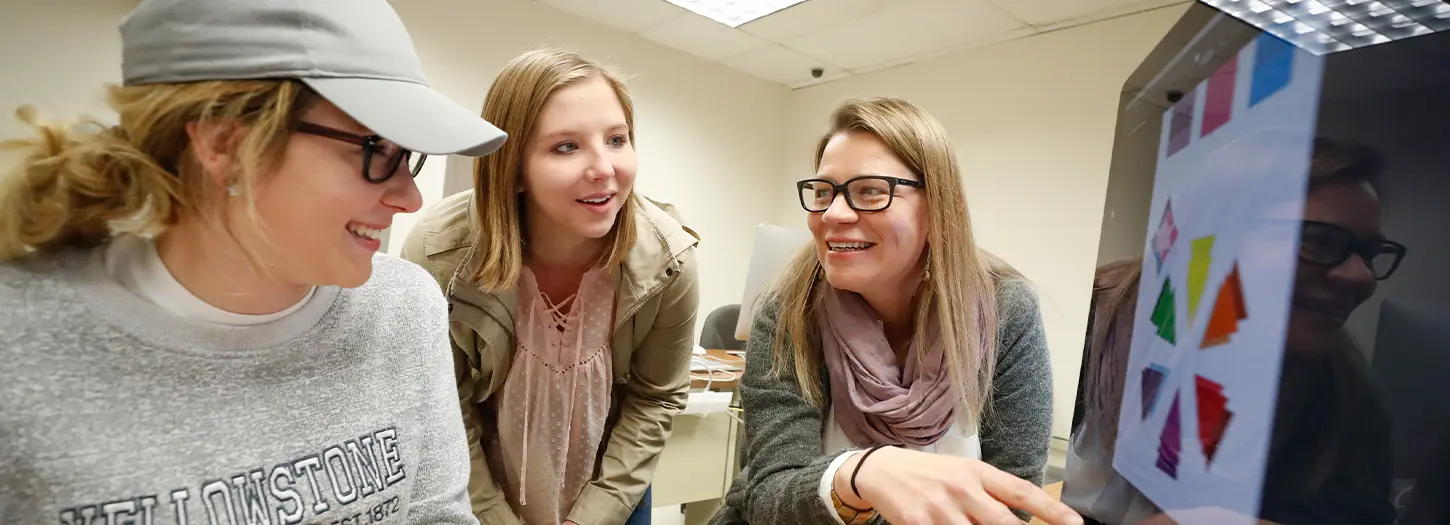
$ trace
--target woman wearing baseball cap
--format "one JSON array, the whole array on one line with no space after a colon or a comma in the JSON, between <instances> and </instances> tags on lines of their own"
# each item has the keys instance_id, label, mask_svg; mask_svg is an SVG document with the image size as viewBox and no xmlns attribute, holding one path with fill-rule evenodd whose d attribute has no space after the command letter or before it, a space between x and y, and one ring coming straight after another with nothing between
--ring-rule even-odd
<instances>
[{"instance_id":1,"label":"woman wearing baseball cap","mask_svg":"<svg viewBox=\"0 0 1450 525\"><path fill-rule=\"evenodd\" d=\"M0 517L24 523L475 523L468 501L469 457L459 413L443 296L425 270L376 251L395 214L417 211L423 203L412 178L428 154L487 155L504 143L505 133L429 88L403 23L384 0L146 0L122 23L124 84L108 92L120 123L67 129L38 124L30 110L19 111L39 137L5 144L24 153L19 165L0 181L0 417Z\"/></svg>"}]
</instances>

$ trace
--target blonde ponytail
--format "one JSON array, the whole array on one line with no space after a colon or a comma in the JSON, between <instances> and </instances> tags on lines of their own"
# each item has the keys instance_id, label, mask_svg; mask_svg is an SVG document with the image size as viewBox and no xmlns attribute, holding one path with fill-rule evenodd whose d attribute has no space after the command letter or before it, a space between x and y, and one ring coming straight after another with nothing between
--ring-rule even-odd
<instances>
[{"instance_id":1,"label":"blonde ponytail","mask_svg":"<svg viewBox=\"0 0 1450 525\"><path fill-rule=\"evenodd\" d=\"M259 173L267 170L280 158L294 124L317 97L296 81L220 81L110 88L110 106L119 114L121 125L108 126L92 121L75 126L59 126L40 122L32 107L20 107L16 116L36 131L36 137L0 142L0 149L22 151L21 163L0 179L0 261L12 261L70 246L94 246L106 241L117 232L158 233L175 224L184 214L201 212L215 189L191 158L186 124L213 119L232 121L247 129L241 141L238 184L250 190Z\"/></svg>"},{"instance_id":2,"label":"blonde ponytail","mask_svg":"<svg viewBox=\"0 0 1450 525\"><path fill-rule=\"evenodd\" d=\"M2 148L28 150L18 169L0 180L0 260L15 260L34 252L45 252L69 245L95 245L109 237L111 224L141 215L148 203L155 203L158 212L166 212L174 200L177 182L156 165L153 159L132 145L120 127L103 127L93 122L84 129L71 129L39 123L32 107L23 107L16 113L21 120L35 129L37 137L0 143Z\"/></svg>"}]
</instances>

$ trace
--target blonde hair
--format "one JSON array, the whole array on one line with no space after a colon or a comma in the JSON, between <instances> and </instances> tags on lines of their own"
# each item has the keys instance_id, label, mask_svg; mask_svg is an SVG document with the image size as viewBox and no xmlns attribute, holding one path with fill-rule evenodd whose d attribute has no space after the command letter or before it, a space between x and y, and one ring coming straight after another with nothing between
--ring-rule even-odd
<instances>
[{"instance_id":1,"label":"blonde hair","mask_svg":"<svg viewBox=\"0 0 1450 525\"><path fill-rule=\"evenodd\" d=\"M1004 262L975 246L959 168L949 138L940 123L923 110L901 99L878 98L846 101L833 112L831 129L818 142L813 163L817 170L828 141L839 134L855 131L869 133L880 139L890 152L923 180L928 229L927 253L929 273L916 292L915 337L922 338L934 315L944 344L949 376L961 408L979 416L990 398L997 345L998 310L997 291L1000 281L1021 276ZM819 408L826 405L820 375L823 360L820 336L815 324L817 287L825 275L813 245L799 252L768 295L780 303L779 327L773 346L773 370L778 374L793 373L808 401Z\"/></svg>"},{"instance_id":2,"label":"blonde hair","mask_svg":"<svg viewBox=\"0 0 1450 525\"><path fill-rule=\"evenodd\" d=\"M284 152L293 127L317 96L298 82L289 80L263 81L213 81L109 88L109 105L120 116L119 125L107 126L91 120L80 126L56 126L39 122L32 107L19 108L17 116L37 131L37 137L0 142L0 148L20 151L25 155L17 167L0 181L0 261L12 261L70 246L95 246L122 232L159 234L187 215L216 216L217 206L207 206L221 190L205 176L193 156L186 125L204 121L235 122L240 128L236 185L249 197L259 174L274 168ZM246 210L255 219L255 204L247 197Z\"/></svg>"},{"instance_id":3,"label":"blonde hair","mask_svg":"<svg viewBox=\"0 0 1450 525\"><path fill-rule=\"evenodd\" d=\"M609 83L624 111L630 142L634 143L634 109L631 98L619 74L611 69L574 53L555 50L535 50L523 54L506 65L488 91L482 116L512 137L495 154L475 160L475 204L479 212L480 230L488 233L479 237L475 255L480 262L472 280L486 291L495 293L512 288L518 280L525 257L527 229L522 212L523 195L519 194L526 148L536 120L547 100L556 90L595 78L602 78ZM609 248L600 256L599 267L610 268L621 264L636 238L635 218L639 204L637 195L632 192L605 239Z\"/></svg>"}]
</instances>

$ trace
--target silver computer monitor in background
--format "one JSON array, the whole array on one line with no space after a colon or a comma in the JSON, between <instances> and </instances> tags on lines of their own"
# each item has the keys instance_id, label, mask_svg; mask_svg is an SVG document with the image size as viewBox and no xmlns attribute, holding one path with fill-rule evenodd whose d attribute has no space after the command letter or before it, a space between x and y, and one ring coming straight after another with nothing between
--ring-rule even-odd
<instances>
[{"instance_id":1,"label":"silver computer monitor in background","mask_svg":"<svg viewBox=\"0 0 1450 525\"><path fill-rule=\"evenodd\" d=\"M763 291L775 281L791 259L812 240L810 232L804 228L792 228L766 224L758 224L739 316L735 329L735 338L747 341L757 305L757 299Z\"/></svg>"}]
</instances>

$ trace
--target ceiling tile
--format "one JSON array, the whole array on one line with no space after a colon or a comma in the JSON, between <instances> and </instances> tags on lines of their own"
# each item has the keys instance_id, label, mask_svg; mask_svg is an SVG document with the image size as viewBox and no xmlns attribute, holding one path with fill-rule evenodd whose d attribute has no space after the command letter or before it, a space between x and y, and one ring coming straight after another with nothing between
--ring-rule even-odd
<instances>
[{"instance_id":1,"label":"ceiling tile","mask_svg":"<svg viewBox=\"0 0 1450 525\"><path fill-rule=\"evenodd\" d=\"M683 15L689 12L662 0L610 0L606 2L597 0L539 0L543 3L565 12L624 30L633 33L637 33Z\"/></svg>"},{"instance_id":2,"label":"ceiling tile","mask_svg":"<svg viewBox=\"0 0 1450 525\"><path fill-rule=\"evenodd\" d=\"M785 41L786 47L850 70L898 60L975 41L988 40L1023 29L1027 25L985 0L912 0L901 2L877 13Z\"/></svg>"},{"instance_id":3,"label":"ceiling tile","mask_svg":"<svg viewBox=\"0 0 1450 525\"><path fill-rule=\"evenodd\" d=\"M829 81L849 76L846 72L837 67L829 65L778 45L773 44L730 57L722 61L725 65L750 74L763 79L793 87ZM811 69L820 66L824 71L820 78L812 77Z\"/></svg>"},{"instance_id":4,"label":"ceiling tile","mask_svg":"<svg viewBox=\"0 0 1450 525\"><path fill-rule=\"evenodd\" d=\"M1185 3L1192 0L994 0L1003 9L1028 23L1038 27L1082 23L1174 4Z\"/></svg>"},{"instance_id":5,"label":"ceiling tile","mask_svg":"<svg viewBox=\"0 0 1450 525\"><path fill-rule=\"evenodd\" d=\"M893 68L933 58L939 56L1008 41L1029 37L1040 32L1028 25L1021 28L989 37L937 48L911 55L903 55L890 60L850 69L853 74L860 75Z\"/></svg>"},{"instance_id":6,"label":"ceiling tile","mask_svg":"<svg viewBox=\"0 0 1450 525\"><path fill-rule=\"evenodd\" d=\"M743 25L739 29L774 42L782 42L788 39L844 23L850 20L876 12L901 0L809 0Z\"/></svg>"},{"instance_id":7,"label":"ceiling tile","mask_svg":"<svg viewBox=\"0 0 1450 525\"><path fill-rule=\"evenodd\" d=\"M638 33L646 38L709 60L718 60L768 45L766 41L737 29L726 26L699 15L688 13Z\"/></svg>"}]
</instances>

